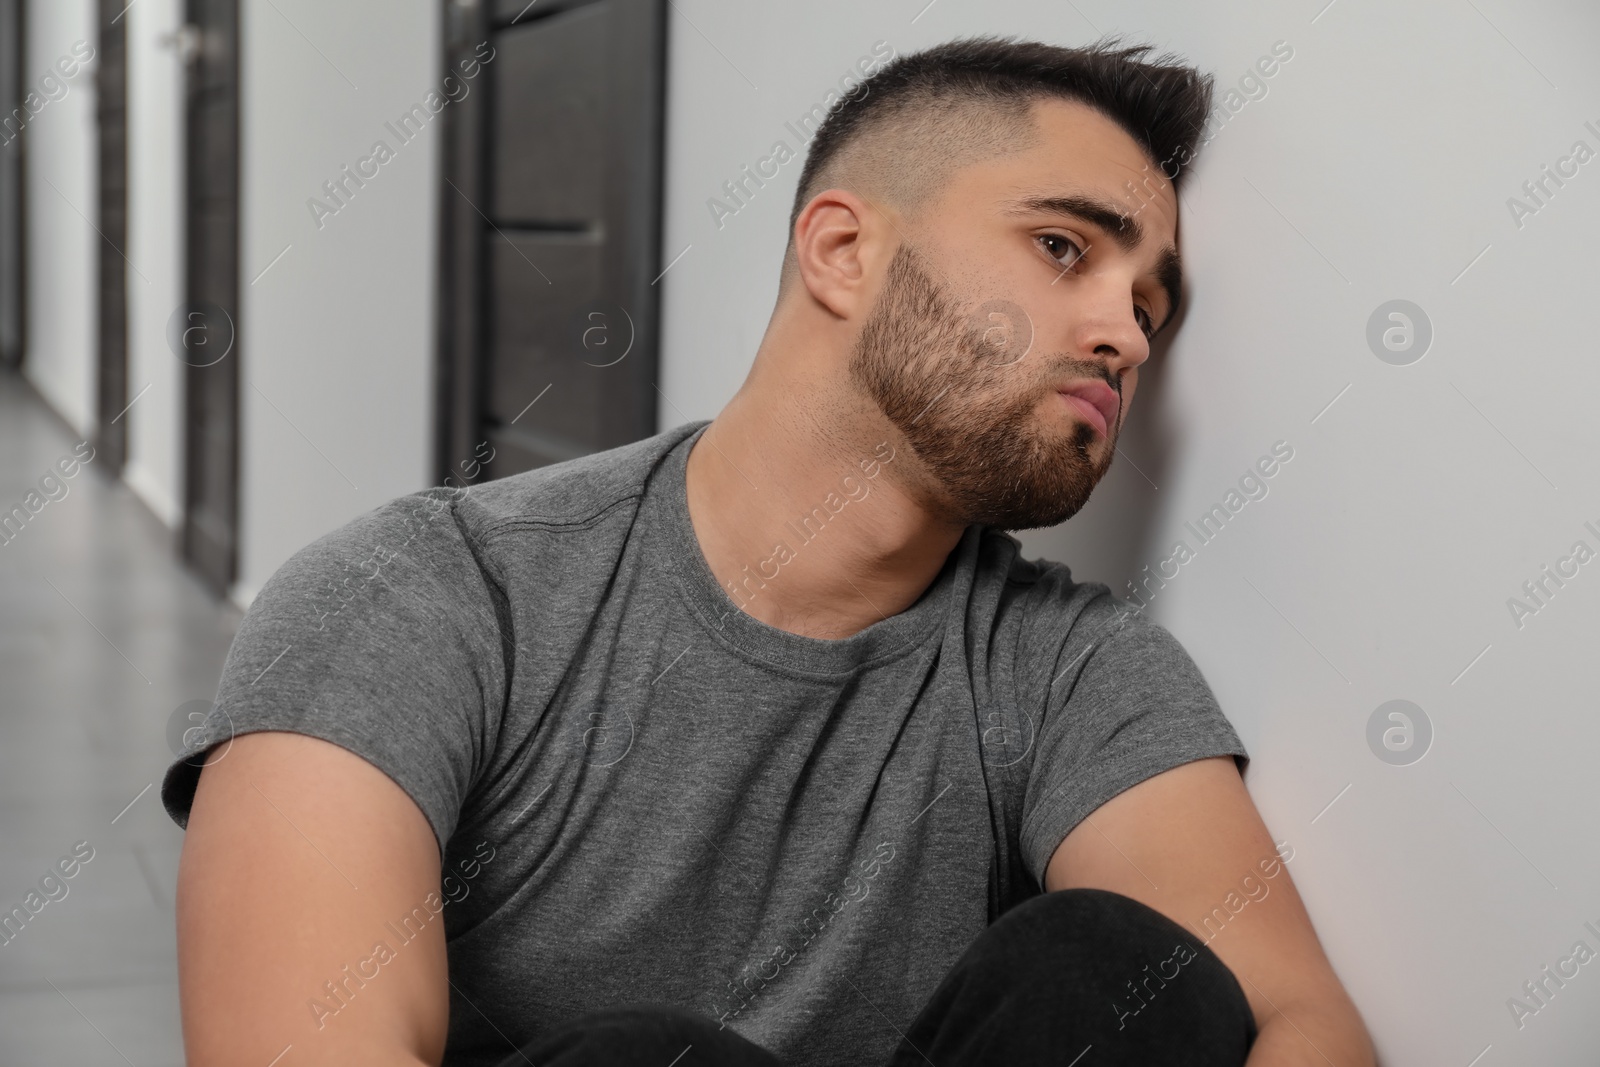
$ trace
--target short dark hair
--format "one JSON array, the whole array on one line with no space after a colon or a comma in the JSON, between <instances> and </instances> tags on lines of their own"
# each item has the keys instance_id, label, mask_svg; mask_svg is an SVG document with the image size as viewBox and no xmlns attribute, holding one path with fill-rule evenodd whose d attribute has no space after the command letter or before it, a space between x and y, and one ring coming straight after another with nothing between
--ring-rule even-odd
<instances>
[{"instance_id":1,"label":"short dark hair","mask_svg":"<svg viewBox=\"0 0 1600 1067\"><path fill-rule=\"evenodd\" d=\"M1024 134L1030 105L1038 99L1065 99L1091 106L1128 132L1175 186L1193 158L1211 106L1213 79L1168 53L1149 58L1151 45L1124 46L1117 37L1076 48L991 36L958 39L894 59L833 105L811 141L789 220L790 242L799 213L818 192L839 180L840 165L849 157L893 156L876 161L886 183L909 190L904 198L914 202L941 184L951 167L1013 150ZM921 126L919 133L895 144L889 134L904 126Z\"/></svg>"}]
</instances>

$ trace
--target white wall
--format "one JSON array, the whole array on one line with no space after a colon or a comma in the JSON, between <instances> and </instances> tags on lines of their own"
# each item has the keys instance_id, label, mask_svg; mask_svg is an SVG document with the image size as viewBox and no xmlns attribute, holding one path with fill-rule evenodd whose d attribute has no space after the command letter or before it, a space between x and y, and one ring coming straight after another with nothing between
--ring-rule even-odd
<instances>
[{"instance_id":1,"label":"white wall","mask_svg":"<svg viewBox=\"0 0 1600 1067\"><path fill-rule=\"evenodd\" d=\"M240 572L233 596L242 606L292 551L361 512L427 483L429 471L437 150L435 124L402 148L338 215L316 224L306 202L379 139L396 140L383 128L440 83L438 5L425 0L385 5L379 19L371 6L326 7L307 0L249 1L243 11L241 298L235 355L241 361ZM129 7L129 389L127 482L166 524L181 521L183 367L169 347L166 324L182 299L182 70L176 51L164 40L181 22L180 0L144 0ZM86 435L94 422L96 211L92 69L84 70L31 121L29 132L29 375L53 406ZM29 83L81 38L93 43L92 4L75 2L29 6Z\"/></svg>"},{"instance_id":2,"label":"white wall","mask_svg":"<svg viewBox=\"0 0 1600 1067\"><path fill-rule=\"evenodd\" d=\"M440 85L439 4L428 0L367 4L328 4L310 0L246 0L244 6L241 291L238 355L242 362L241 556L235 599L245 605L276 568L301 546L363 511L428 484L431 425L438 119L403 148L384 127ZM306 203L346 165L354 166L382 138L397 152L335 216L315 220Z\"/></svg>"},{"instance_id":3,"label":"white wall","mask_svg":"<svg viewBox=\"0 0 1600 1067\"><path fill-rule=\"evenodd\" d=\"M182 23L182 0L141 0L127 9L128 101L128 258L136 269L128 272L128 398L132 403L123 419L128 423L128 458L123 478L162 521L175 529L181 520L182 483L182 368L167 340L167 323L183 300L183 63L169 39Z\"/></svg>"},{"instance_id":4,"label":"white wall","mask_svg":"<svg viewBox=\"0 0 1600 1067\"><path fill-rule=\"evenodd\" d=\"M25 91L39 94L33 99L44 102L27 126L26 202L28 335L24 372L50 403L81 434L88 437L94 424L94 366L97 306L94 294L99 237L91 222L98 214L94 161L95 130L93 65L80 67L72 77L41 87L43 77L57 78L52 66L65 56L71 61L74 43L94 44L93 4L86 0L52 0L28 5L24 70Z\"/></svg>"},{"instance_id":5,"label":"white wall","mask_svg":"<svg viewBox=\"0 0 1600 1067\"><path fill-rule=\"evenodd\" d=\"M1215 136L1184 194L1183 236L1192 300L1174 345L1145 368L1120 460L1083 513L1059 530L1026 534L1027 546L1117 590L1184 539L1195 555L1149 603L1200 663L1255 758L1247 781L1274 834L1297 849L1292 869L1327 947L1390 1064L1588 1064L1600 1040L1600 964L1587 966L1520 1028L1506 1002L1581 940L1600 950L1600 861L1590 843L1600 787L1595 771L1600 562L1587 566L1518 629L1506 601L1580 539L1600 550L1600 474L1599 366L1592 341L1593 237L1600 225L1600 161L1589 163L1519 228L1506 201L1580 139L1600 150L1600 76L1591 59L1600 17L1577 0L1438 2L1175 0L1001 0L983 5L903 0L873 10L835 0L794 7L683 0L672 18L666 261L693 246L666 277L663 427L714 415L743 379L771 309L798 159L718 231L705 200L780 138L799 145L783 125L805 111L880 38L903 53L963 34L1000 32L1074 45L1114 31L1181 51L1229 87L1280 39L1295 55ZM1396 297L1420 304L1435 329L1431 350L1409 367L1380 362L1365 339L1368 316ZM1426 757L1406 767L1384 763L1366 741L1369 717L1395 697L1419 704L1436 732ZM1186 528L1280 439L1295 452L1213 543L1202 545Z\"/></svg>"}]
</instances>

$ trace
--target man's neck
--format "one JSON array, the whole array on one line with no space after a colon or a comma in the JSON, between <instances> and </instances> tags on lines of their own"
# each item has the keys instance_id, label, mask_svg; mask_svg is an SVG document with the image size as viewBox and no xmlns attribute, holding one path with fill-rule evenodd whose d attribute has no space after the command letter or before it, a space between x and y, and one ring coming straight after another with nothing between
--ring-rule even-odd
<instances>
[{"instance_id":1,"label":"man's neck","mask_svg":"<svg viewBox=\"0 0 1600 1067\"><path fill-rule=\"evenodd\" d=\"M892 426L876 410L866 417L819 421L792 401L772 402L774 390L751 389L748 383L696 441L687 462L687 499L694 533L715 577L742 611L774 627L805 636L841 640L912 606L937 576L965 528L936 518L915 497L915 459ZM849 424L849 430L834 431L822 422Z\"/></svg>"}]
</instances>

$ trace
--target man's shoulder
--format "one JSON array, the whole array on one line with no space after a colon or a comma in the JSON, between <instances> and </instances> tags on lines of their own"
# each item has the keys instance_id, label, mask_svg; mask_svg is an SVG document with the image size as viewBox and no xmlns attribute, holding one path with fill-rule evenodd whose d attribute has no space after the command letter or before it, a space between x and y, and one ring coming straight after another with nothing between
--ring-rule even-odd
<instances>
[{"instance_id":1,"label":"man's shoulder","mask_svg":"<svg viewBox=\"0 0 1600 1067\"><path fill-rule=\"evenodd\" d=\"M408 577L425 584L460 590L460 583L479 584L478 574L494 581L497 535L517 530L586 529L610 515L636 507L650 476L670 450L702 424L692 422L628 444L467 487L437 486L396 497L350 520L301 548L279 570L267 586L339 584L353 573L367 579Z\"/></svg>"},{"instance_id":2,"label":"man's shoulder","mask_svg":"<svg viewBox=\"0 0 1600 1067\"><path fill-rule=\"evenodd\" d=\"M1047 558L1026 558L1023 544L1010 533L984 527L978 551L979 588L991 590L995 630L1016 634L1018 656L1026 662L1047 663L1065 656L1070 661L1090 648L1113 640L1120 644L1172 640L1165 629L1147 615L1139 604L1117 596L1105 582L1075 578L1068 564Z\"/></svg>"},{"instance_id":3,"label":"man's shoulder","mask_svg":"<svg viewBox=\"0 0 1600 1067\"><path fill-rule=\"evenodd\" d=\"M457 493L455 508L469 537L479 540L500 531L520 527L583 527L623 505L638 502L651 476L672 449L705 424L704 420L687 423L630 443L504 477Z\"/></svg>"},{"instance_id":4,"label":"man's shoulder","mask_svg":"<svg viewBox=\"0 0 1600 1067\"><path fill-rule=\"evenodd\" d=\"M1011 533L991 527L982 527L978 550L978 571L999 589L998 596L1003 610L1012 611L1029 618L1045 613L1055 620L1063 614L1078 615L1090 604L1102 599L1112 600L1109 587L1098 581L1077 581L1066 563L1046 558L1026 558L1023 544Z\"/></svg>"}]
</instances>

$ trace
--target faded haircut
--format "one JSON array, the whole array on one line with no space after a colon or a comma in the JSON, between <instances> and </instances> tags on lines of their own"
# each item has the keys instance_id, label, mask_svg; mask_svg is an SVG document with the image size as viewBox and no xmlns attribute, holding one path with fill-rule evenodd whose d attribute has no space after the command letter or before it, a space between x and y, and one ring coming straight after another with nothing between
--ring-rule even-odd
<instances>
[{"instance_id":1,"label":"faded haircut","mask_svg":"<svg viewBox=\"0 0 1600 1067\"><path fill-rule=\"evenodd\" d=\"M1028 149L1038 137L1030 112L1034 101L1061 98L1097 109L1132 137L1176 188L1187 170L1210 112L1213 80L1169 53L1151 56L1152 45L1125 46L1115 37L1078 49L993 36L962 38L893 59L831 108L812 139L791 211L783 274L786 283L794 267L793 233L800 212L820 191L837 186L870 200L882 199L909 216L942 188L954 170Z\"/></svg>"}]
</instances>

